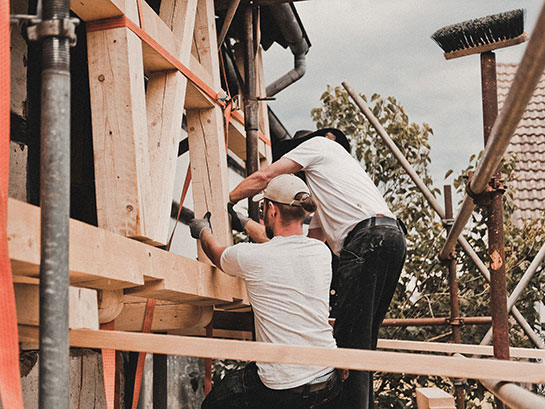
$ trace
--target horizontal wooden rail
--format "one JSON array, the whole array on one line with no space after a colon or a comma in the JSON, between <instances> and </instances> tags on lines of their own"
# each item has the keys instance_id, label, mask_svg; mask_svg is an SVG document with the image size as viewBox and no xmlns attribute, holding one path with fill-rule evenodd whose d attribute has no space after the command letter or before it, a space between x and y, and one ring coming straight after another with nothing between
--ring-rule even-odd
<instances>
[{"instance_id":1,"label":"horizontal wooden rail","mask_svg":"<svg viewBox=\"0 0 545 409\"><path fill-rule=\"evenodd\" d=\"M227 275L208 264L159 249L126 237L71 219L70 224L70 260L69 264L71 285L88 288L113 290L122 288L134 295L169 301L202 305L237 303L247 304L247 296L243 286L233 277ZM14 275L38 277L40 258L40 208L14 199L8 199L8 228L9 252Z\"/></svg>"},{"instance_id":2,"label":"horizontal wooden rail","mask_svg":"<svg viewBox=\"0 0 545 409\"><path fill-rule=\"evenodd\" d=\"M541 384L545 384L545 365L533 363L438 356L433 355L347 349L333 349L229 340L166 335L121 332L117 331L83 330L70 330L70 345L75 347L96 348L106 348L118 350L222 359L308 365L322 365L340 368L460 378L501 380L508 381ZM31 341L38 338L39 332L37 328L29 327L19 327L21 341Z\"/></svg>"},{"instance_id":3,"label":"horizontal wooden rail","mask_svg":"<svg viewBox=\"0 0 545 409\"><path fill-rule=\"evenodd\" d=\"M493 347L484 345L459 344L449 343L427 342L415 341L399 340L379 339L377 347L381 349L388 349L412 351L418 351L430 353L434 352L451 354L456 353L472 355L493 356ZM539 359L545 360L545 350L538 349L510 347L510 358Z\"/></svg>"}]
</instances>

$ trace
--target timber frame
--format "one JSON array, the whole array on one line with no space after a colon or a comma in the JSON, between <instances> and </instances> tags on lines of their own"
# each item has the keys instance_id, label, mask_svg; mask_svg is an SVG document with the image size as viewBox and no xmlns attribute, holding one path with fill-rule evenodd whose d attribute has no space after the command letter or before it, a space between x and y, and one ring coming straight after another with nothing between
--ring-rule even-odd
<instances>
[{"instance_id":1,"label":"timber frame","mask_svg":"<svg viewBox=\"0 0 545 409\"><path fill-rule=\"evenodd\" d=\"M227 93L221 87L214 0L163 0L158 14L144 0L73 0L71 8L87 25L87 43L94 154L98 227L75 220L70 220L70 276L71 346L272 362L327 365L362 370L374 370L464 378L481 378L545 384L543 365L525 362L504 362L418 354L418 365L413 354L394 352L321 349L217 339L201 339L216 310L248 311L249 303L244 282L225 274L211 264L202 251L198 250L198 261L163 250L169 238L169 225L178 147L182 137L182 117L186 115L194 210L198 216L211 211L214 234L226 245L232 244L232 234L226 209L229 191L227 157L228 149L242 160L246 160L246 138L243 113L239 109L228 115ZM9 249L19 310L27 312L19 317L20 342L35 345L38 339L36 312L40 257L40 208L17 200L8 199L8 231ZM491 354L491 348L456 344L437 344L380 340L380 348L422 352ZM260 100L258 153L260 166L270 163L272 156L266 104ZM141 333L146 298L158 299L152 331L170 333L166 335ZM258 95L266 96L262 64L262 49L257 49L255 62ZM528 359L544 359L543 350L513 349L513 356ZM249 331L221 329L215 335L250 340ZM117 317L123 322L113 331L99 330L99 323L109 322ZM282 3L282 0L262 0L256 4ZM229 2L217 1L221 8Z\"/></svg>"}]
</instances>

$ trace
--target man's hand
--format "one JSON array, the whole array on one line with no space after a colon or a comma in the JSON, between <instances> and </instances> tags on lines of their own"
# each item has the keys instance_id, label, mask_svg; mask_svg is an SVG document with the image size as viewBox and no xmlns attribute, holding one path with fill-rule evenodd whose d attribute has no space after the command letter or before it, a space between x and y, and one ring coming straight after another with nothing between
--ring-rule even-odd
<instances>
[{"instance_id":1,"label":"man's hand","mask_svg":"<svg viewBox=\"0 0 545 409\"><path fill-rule=\"evenodd\" d=\"M228 211L231 221L231 228L239 232L244 232L247 224L250 219L234 209L234 204L230 202L228 204Z\"/></svg>"},{"instance_id":2,"label":"man's hand","mask_svg":"<svg viewBox=\"0 0 545 409\"><path fill-rule=\"evenodd\" d=\"M193 219L189 225L191 234L192 237L196 239L200 239L203 231L206 230L210 230L211 232L210 217L210 212L207 212L204 217L203 219Z\"/></svg>"}]
</instances>

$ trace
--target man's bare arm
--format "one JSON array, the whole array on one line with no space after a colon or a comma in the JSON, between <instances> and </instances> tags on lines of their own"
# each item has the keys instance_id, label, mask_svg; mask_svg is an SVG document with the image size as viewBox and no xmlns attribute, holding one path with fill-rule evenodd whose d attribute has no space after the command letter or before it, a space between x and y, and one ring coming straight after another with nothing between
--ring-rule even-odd
<instances>
[{"instance_id":1,"label":"man's bare arm","mask_svg":"<svg viewBox=\"0 0 545 409\"><path fill-rule=\"evenodd\" d=\"M291 159L286 158L282 158L266 167L252 174L242 181L229 195L229 199L232 203L236 203L242 199L253 196L262 191L267 186L271 179L282 174L296 173L301 170L302 166Z\"/></svg>"},{"instance_id":2,"label":"man's bare arm","mask_svg":"<svg viewBox=\"0 0 545 409\"><path fill-rule=\"evenodd\" d=\"M224 246L220 245L219 241L215 238L209 229L207 229L202 231L200 238L202 247L205 253L212 262L214 264L218 267L221 268L220 260L223 253L228 246Z\"/></svg>"},{"instance_id":3,"label":"man's bare arm","mask_svg":"<svg viewBox=\"0 0 545 409\"><path fill-rule=\"evenodd\" d=\"M309 229L307 236L310 238L313 238L321 241L324 242L326 241L326 237L323 231L320 227L316 227L316 228Z\"/></svg>"},{"instance_id":4,"label":"man's bare arm","mask_svg":"<svg viewBox=\"0 0 545 409\"><path fill-rule=\"evenodd\" d=\"M249 220L245 227L245 230L255 243L262 243L266 242L270 240L267 236L265 226L253 220Z\"/></svg>"}]
</instances>

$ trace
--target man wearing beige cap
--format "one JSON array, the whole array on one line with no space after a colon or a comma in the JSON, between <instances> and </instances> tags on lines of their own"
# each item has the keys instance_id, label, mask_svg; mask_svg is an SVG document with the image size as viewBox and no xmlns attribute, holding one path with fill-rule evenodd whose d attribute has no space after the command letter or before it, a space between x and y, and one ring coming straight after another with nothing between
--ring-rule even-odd
<instances>
[{"instance_id":1,"label":"man wearing beige cap","mask_svg":"<svg viewBox=\"0 0 545 409\"><path fill-rule=\"evenodd\" d=\"M250 301L254 310L256 335L256 340L260 342L336 348L331 327L328 322L329 310L329 292L331 280L331 256L329 250L322 242L303 235L302 224L306 215L316 209L305 182L292 175L281 175L271 180L264 192L253 199L260 202L260 209L269 241L261 244L243 243L228 247L221 246L215 238L206 219L196 219L190 225L192 237L200 239L203 249L212 262L228 274L241 277L246 281ZM332 368L321 366L306 366L258 362L249 364L243 369L227 374L223 380L213 388L202 404L202 409L221 408L311 408L332 409L337 408L342 384L339 373Z\"/></svg>"},{"instance_id":2,"label":"man wearing beige cap","mask_svg":"<svg viewBox=\"0 0 545 409\"><path fill-rule=\"evenodd\" d=\"M272 178L282 174L303 173L311 193L317 204L317 210L309 227L309 236L326 240L331 249L339 258L337 273L338 286L337 291L338 297L335 307L336 317L334 335L339 348L376 349L379 329L389 306L400 276L406 254L405 229L402 223L393 215L379 190L359 163L351 156L349 141L342 131L334 128L325 128L312 132L299 132L294 139L282 141L273 146L273 155L275 162L247 177L230 193L230 201L234 203L263 189ZM344 386L342 408L347 409L364 409L373 408L373 373L364 371L350 371L350 375Z\"/></svg>"}]
</instances>

